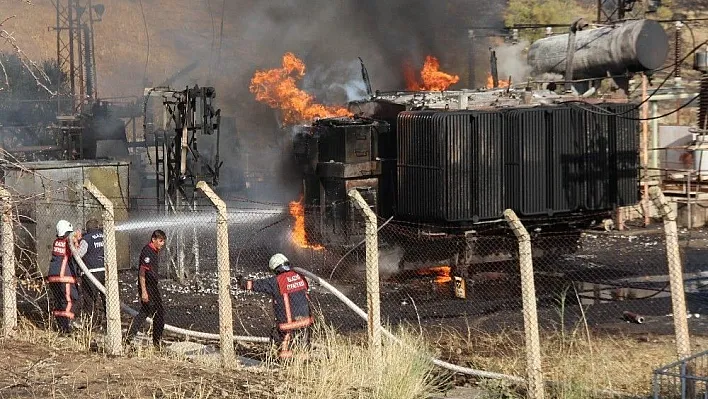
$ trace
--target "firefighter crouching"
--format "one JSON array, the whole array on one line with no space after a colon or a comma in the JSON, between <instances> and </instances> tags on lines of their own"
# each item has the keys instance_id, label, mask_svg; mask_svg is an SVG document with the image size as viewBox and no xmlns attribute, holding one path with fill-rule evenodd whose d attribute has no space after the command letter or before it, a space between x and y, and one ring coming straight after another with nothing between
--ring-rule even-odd
<instances>
[{"instance_id":1,"label":"firefighter crouching","mask_svg":"<svg viewBox=\"0 0 708 399\"><path fill-rule=\"evenodd\" d=\"M77 283L77 272L78 266L73 258L69 244L70 239L76 247L80 238L80 231L74 232L72 224L65 220L61 220L56 224L57 237L54 242L47 278L53 299L53 314L56 319L59 332L67 334L71 332L71 321L78 315L80 299Z\"/></svg>"},{"instance_id":2,"label":"firefighter crouching","mask_svg":"<svg viewBox=\"0 0 708 399\"><path fill-rule=\"evenodd\" d=\"M270 257L269 268L276 276L255 280L249 280L239 277L239 286L243 289L271 295L276 322L272 338L274 342L279 348L279 358L284 359L290 358L294 355L292 349L296 345L307 348L310 344L310 329L314 321L311 315L308 284L305 278L291 269L289 260L283 255L278 253Z\"/></svg>"}]
</instances>

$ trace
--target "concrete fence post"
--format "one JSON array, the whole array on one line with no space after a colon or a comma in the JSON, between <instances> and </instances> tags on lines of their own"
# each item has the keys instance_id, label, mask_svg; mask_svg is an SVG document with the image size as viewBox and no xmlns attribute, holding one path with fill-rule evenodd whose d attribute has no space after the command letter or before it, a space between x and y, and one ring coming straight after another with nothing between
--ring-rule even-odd
<instances>
[{"instance_id":1,"label":"concrete fence post","mask_svg":"<svg viewBox=\"0 0 708 399\"><path fill-rule=\"evenodd\" d=\"M2 247L2 271L3 303L3 335L8 336L17 326L17 310L16 287L14 243L11 196L6 189L0 187L0 196L3 208L1 233Z\"/></svg>"},{"instance_id":2,"label":"concrete fence post","mask_svg":"<svg viewBox=\"0 0 708 399\"><path fill-rule=\"evenodd\" d=\"M503 216L514 233L519 243L519 260L521 283L525 337L526 361L528 388L527 397L533 399L544 399L544 383L542 374L540 345L533 266L531 242L530 235L512 209L506 209Z\"/></svg>"},{"instance_id":3,"label":"concrete fence post","mask_svg":"<svg viewBox=\"0 0 708 399\"><path fill-rule=\"evenodd\" d=\"M117 356L122 354L122 337L120 313L120 305L115 231L115 220L113 204L90 180L84 180L84 188L99 202L103 209L102 216L103 221L104 243L104 256L106 292L106 312L107 324L106 351L108 354Z\"/></svg>"},{"instance_id":4,"label":"concrete fence post","mask_svg":"<svg viewBox=\"0 0 708 399\"><path fill-rule=\"evenodd\" d=\"M377 222L377 217L366 202L361 195L355 188L348 192L349 197L353 200L356 207L361 210L365 220L366 273L367 295L368 333L370 347L379 352L380 352L382 344L382 334L380 310L380 289L379 276Z\"/></svg>"},{"instance_id":5,"label":"concrete fence post","mask_svg":"<svg viewBox=\"0 0 708 399\"><path fill-rule=\"evenodd\" d=\"M218 211L217 218L217 254L219 319L219 325L222 367L227 368L231 368L235 366L235 354L233 342L234 337L233 332L232 301L231 303L230 284L231 280L230 269L228 234L228 218L226 206L223 200L216 195L206 182L201 181L197 183L196 188L202 191L209 199Z\"/></svg>"},{"instance_id":6,"label":"concrete fence post","mask_svg":"<svg viewBox=\"0 0 708 399\"><path fill-rule=\"evenodd\" d=\"M677 354L680 359L687 358L690 354L690 343L688 327L684 288L684 282L677 231L676 214L670 206L667 200L659 187L654 186L649 191L650 196L663 219L664 224L666 247L672 304L675 333L677 349Z\"/></svg>"}]
</instances>

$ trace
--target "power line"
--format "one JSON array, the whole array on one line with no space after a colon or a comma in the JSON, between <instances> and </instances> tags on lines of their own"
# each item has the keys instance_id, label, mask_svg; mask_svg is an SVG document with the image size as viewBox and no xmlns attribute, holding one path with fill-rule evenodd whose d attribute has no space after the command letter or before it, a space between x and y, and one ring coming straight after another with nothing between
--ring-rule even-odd
<instances>
[{"instance_id":1,"label":"power line","mask_svg":"<svg viewBox=\"0 0 708 399\"><path fill-rule=\"evenodd\" d=\"M149 60L150 56L150 41L148 28L144 11L143 5L143 1L139 0L139 3L143 21L147 47L146 59L145 61L144 72L143 83L146 83L147 77Z\"/></svg>"},{"instance_id":2,"label":"power line","mask_svg":"<svg viewBox=\"0 0 708 399\"><path fill-rule=\"evenodd\" d=\"M659 91L672 75L669 73L655 89L644 99L633 108L623 112L617 113L609 112L606 110L588 102L575 100L565 101L562 103L581 103L589 105L599 110L594 113L612 116L616 116L620 117L637 109L652 98ZM660 69L661 70L671 68L672 66L679 65L708 42L708 39L695 47L682 58L670 66ZM677 112L695 100L698 97L696 97L683 106L667 114L659 116L644 119L640 118L634 118L628 117L623 119L638 120L648 120L659 119ZM589 109L585 109L591 112Z\"/></svg>"},{"instance_id":3,"label":"power line","mask_svg":"<svg viewBox=\"0 0 708 399\"><path fill-rule=\"evenodd\" d=\"M661 115L651 117L643 118L626 117L621 113L614 113L602 112L591 109L588 107L579 106L578 104L588 105L601 110L605 112L605 110L595 105L588 102L578 100L565 102L565 103L574 104L579 108L583 110L594 114L606 116L614 116L622 119L638 121L645 121L659 119L669 116L689 106L696 100L701 96L698 94L681 106L673 110L668 112ZM624 112L625 115L627 112ZM637 108L633 108L633 110Z\"/></svg>"},{"instance_id":4,"label":"power line","mask_svg":"<svg viewBox=\"0 0 708 399\"><path fill-rule=\"evenodd\" d=\"M218 69L220 67L221 57L221 53L223 36L224 22L224 17L226 0L223 0L222 3L221 13L220 18L221 18L220 25L219 39L217 57L217 61L216 65Z\"/></svg>"},{"instance_id":5,"label":"power line","mask_svg":"<svg viewBox=\"0 0 708 399\"><path fill-rule=\"evenodd\" d=\"M571 24L567 23L563 24L555 23L544 24L536 23L520 23L518 24L514 24L507 26L472 26L468 29L477 30L487 30L508 31L514 29L544 29L548 27L553 28L569 28ZM708 18L674 18L676 19L652 20L659 23L692 22L708 21ZM591 23L592 26L608 26L615 25L618 23L634 20L635 19L625 19L621 21L613 21L617 23L605 24L601 24Z\"/></svg>"}]
</instances>

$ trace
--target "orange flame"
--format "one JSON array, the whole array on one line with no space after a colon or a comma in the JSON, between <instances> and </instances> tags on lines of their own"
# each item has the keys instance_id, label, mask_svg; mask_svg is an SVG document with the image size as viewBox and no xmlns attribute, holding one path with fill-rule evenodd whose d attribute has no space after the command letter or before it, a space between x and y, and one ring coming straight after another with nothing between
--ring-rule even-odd
<instances>
[{"instance_id":1,"label":"orange flame","mask_svg":"<svg viewBox=\"0 0 708 399\"><path fill-rule=\"evenodd\" d=\"M489 73L487 74L486 85L486 89L490 89L494 88L493 79L492 75ZM497 88L506 88L510 86L510 81L511 79L508 80L500 80L499 79Z\"/></svg>"},{"instance_id":2,"label":"orange flame","mask_svg":"<svg viewBox=\"0 0 708 399\"><path fill-rule=\"evenodd\" d=\"M292 53L288 52L283 57L282 67L263 71L257 71L252 78L249 88L251 92L255 94L256 100L267 104L271 107L283 111L283 122L293 124L310 121L316 118L321 118L353 115L346 108L326 105L316 103L314 97L296 86L296 81L302 79L305 74L305 64Z\"/></svg>"},{"instance_id":3,"label":"orange flame","mask_svg":"<svg viewBox=\"0 0 708 399\"><path fill-rule=\"evenodd\" d=\"M452 281L451 272L451 267L446 265L442 266L431 267L425 269L417 270L416 273L420 275L435 275L435 282L439 284L443 284Z\"/></svg>"},{"instance_id":4,"label":"orange flame","mask_svg":"<svg viewBox=\"0 0 708 399\"><path fill-rule=\"evenodd\" d=\"M297 245L303 248L308 248L316 250L321 250L325 248L320 245L313 245L308 243L306 235L305 226L304 207L302 202L303 200L302 195L298 201L291 201L289 204L289 213L295 218L295 222L292 233L292 239Z\"/></svg>"},{"instance_id":5,"label":"orange flame","mask_svg":"<svg viewBox=\"0 0 708 399\"><path fill-rule=\"evenodd\" d=\"M440 66L438 59L436 57L427 55L424 65L420 73L420 80L416 77L413 69L409 64L404 65L404 77L406 81L407 90L416 91L440 91L447 90L449 86L458 82L460 78L456 75L451 75L439 70Z\"/></svg>"}]
</instances>

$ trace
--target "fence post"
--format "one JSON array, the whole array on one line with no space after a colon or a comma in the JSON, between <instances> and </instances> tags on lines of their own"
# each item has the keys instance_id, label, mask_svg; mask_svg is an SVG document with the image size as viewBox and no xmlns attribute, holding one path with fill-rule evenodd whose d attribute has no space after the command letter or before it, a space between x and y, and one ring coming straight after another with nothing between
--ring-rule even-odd
<instances>
[{"instance_id":1,"label":"fence post","mask_svg":"<svg viewBox=\"0 0 708 399\"><path fill-rule=\"evenodd\" d=\"M2 238L2 267L3 271L2 275L3 297L3 335L8 336L17 326L17 309L16 290L15 267L14 243L11 196L6 189L0 187L0 197L2 200L3 211L2 218L2 228L1 232Z\"/></svg>"},{"instance_id":2,"label":"fence post","mask_svg":"<svg viewBox=\"0 0 708 399\"><path fill-rule=\"evenodd\" d=\"M666 246L670 285L677 350L678 357L682 359L690 355L690 344L687 320L687 314L685 300L684 283L678 238L676 218L676 214L671 207L659 187L654 186L649 191L651 198L663 219L665 232Z\"/></svg>"},{"instance_id":3,"label":"fence post","mask_svg":"<svg viewBox=\"0 0 708 399\"><path fill-rule=\"evenodd\" d=\"M84 181L84 188L100 203L103 208L102 216L103 220L104 244L104 261L105 265L107 333L106 340L106 350L108 354L116 356L122 354L122 337L120 313L120 304L118 278L114 216L114 210L112 202L100 192L100 190L88 179Z\"/></svg>"},{"instance_id":4,"label":"fence post","mask_svg":"<svg viewBox=\"0 0 708 399\"><path fill-rule=\"evenodd\" d=\"M361 210L365 220L366 225L365 230L366 262L367 298L368 328L368 334L370 346L379 352L382 344L380 309L380 297L379 276L378 253L377 218L357 189L351 189L348 194L352 199L357 208Z\"/></svg>"},{"instance_id":5,"label":"fence post","mask_svg":"<svg viewBox=\"0 0 708 399\"><path fill-rule=\"evenodd\" d=\"M541 357L536 300L531 243L530 235L525 228L513 210L507 208L504 212L504 217L516 236L519 244L519 257L525 337L528 389L528 397L532 399L544 399L544 390L541 363Z\"/></svg>"},{"instance_id":6,"label":"fence post","mask_svg":"<svg viewBox=\"0 0 708 399\"><path fill-rule=\"evenodd\" d=\"M202 191L209 199L216 208L218 212L217 219L217 256L218 286L219 296L218 300L219 308L219 324L222 366L229 369L235 365L235 360L233 338L232 301L231 303L230 284L231 278L230 271L227 213L226 204L213 191L206 182L201 181L197 183L196 188Z\"/></svg>"}]
</instances>

